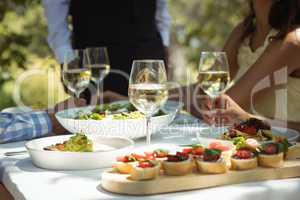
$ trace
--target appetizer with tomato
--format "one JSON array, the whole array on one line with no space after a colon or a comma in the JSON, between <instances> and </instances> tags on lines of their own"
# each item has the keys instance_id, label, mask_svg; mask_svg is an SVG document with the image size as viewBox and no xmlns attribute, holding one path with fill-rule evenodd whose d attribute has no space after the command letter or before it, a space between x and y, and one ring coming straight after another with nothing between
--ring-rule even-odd
<instances>
[{"instance_id":1,"label":"appetizer with tomato","mask_svg":"<svg viewBox=\"0 0 300 200\"><path fill-rule=\"evenodd\" d=\"M156 160L161 162L168 159L167 158L167 157L169 153L169 151L164 149L157 149L153 152L153 156L157 159Z\"/></svg>"},{"instance_id":2,"label":"appetizer with tomato","mask_svg":"<svg viewBox=\"0 0 300 200\"><path fill-rule=\"evenodd\" d=\"M232 153L232 148L226 145L224 145L220 142L216 141L215 142L211 142L208 146L209 149L214 149L219 150L223 153L221 153L221 157L226 161L228 167L230 167L231 164L230 159L232 155L233 151Z\"/></svg>"},{"instance_id":3,"label":"appetizer with tomato","mask_svg":"<svg viewBox=\"0 0 300 200\"><path fill-rule=\"evenodd\" d=\"M269 141L273 139L272 133L270 125L263 121L255 118L251 118L245 121L244 121L239 124L235 124L234 126L229 128L227 132L222 135L222 139L231 140L237 137L252 138L256 139L259 141Z\"/></svg>"},{"instance_id":4,"label":"appetizer with tomato","mask_svg":"<svg viewBox=\"0 0 300 200\"><path fill-rule=\"evenodd\" d=\"M167 157L167 160L163 161L162 164L163 169L166 175L176 176L180 176L185 175L191 172L192 170L192 161L191 157L187 154L180 152L178 152L174 155L169 154Z\"/></svg>"},{"instance_id":5,"label":"appetizer with tomato","mask_svg":"<svg viewBox=\"0 0 300 200\"><path fill-rule=\"evenodd\" d=\"M282 166L284 162L284 146L282 143L268 142L269 143L265 143L260 146L260 152L258 156L258 162L260 166L265 167L277 168Z\"/></svg>"},{"instance_id":6,"label":"appetizer with tomato","mask_svg":"<svg viewBox=\"0 0 300 200\"><path fill-rule=\"evenodd\" d=\"M132 155L127 155L122 157L118 157L117 160L117 161L114 166L116 170L120 173L125 174L129 174L132 170L133 166L137 164L139 160L142 160L143 156L135 154L130 154Z\"/></svg>"},{"instance_id":7,"label":"appetizer with tomato","mask_svg":"<svg viewBox=\"0 0 300 200\"><path fill-rule=\"evenodd\" d=\"M247 170L256 168L258 164L257 157L257 150L258 143L256 140L252 139L246 139L242 137L237 137L239 138L235 138L233 142L236 147L236 151L234 154L231 158L231 168L234 170Z\"/></svg>"},{"instance_id":8,"label":"appetizer with tomato","mask_svg":"<svg viewBox=\"0 0 300 200\"><path fill-rule=\"evenodd\" d=\"M288 151L286 153L286 159L290 160L299 159L300 159L300 143L297 143L288 147Z\"/></svg>"},{"instance_id":9,"label":"appetizer with tomato","mask_svg":"<svg viewBox=\"0 0 300 200\"><path fill-rule=\"evenodd\" d=\"M202 173L213 174L227 173L227 167L225 159L221 157L222 151L221 151L217 149L210 149L206 148L204 151L203 156L200 158L199 158L196 160L198 171Z\"/></svg>"},{"instance_id":10,"label":"appetizer with tomato","mask_svg":"<svg viewBox=\"0 0 300 200\"><path fill-rule=\"evenodd\" d=\"M200 144L193 144L189 145L183 145L181 146L186 148L183 148L182 152L183 154L187 154L193 156L194 158L199 156L203 156L202 155L204 151L204 147Z\"/></svg>"},{"instance_id":11,"label":"appetizer with tomato","mask_svg":"<svg viewBox=\"0 0 300 200\"><path fill-rule=\"evenodd\" d=\"M136 165L134 165L130 173L130 178L134 180L149 180L154 179L159 175L160 169L160 164L158 161L152 160L143 160L145 161L141 161Z\"/></svg>"}]
</instances>

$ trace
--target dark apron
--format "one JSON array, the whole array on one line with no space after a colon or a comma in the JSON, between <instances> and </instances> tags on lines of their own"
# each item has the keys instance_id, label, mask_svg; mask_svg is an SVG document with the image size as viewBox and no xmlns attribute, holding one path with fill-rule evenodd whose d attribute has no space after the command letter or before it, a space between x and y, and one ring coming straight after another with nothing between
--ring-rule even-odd
<instances>
[{"instance_id":1,"label":"dark apron","mask_svg":"<svg viewBox=\"0 0 300 200\"><path fill-rule=\"evenodd\" d=\"M165 59L164 50L161 37L158 31L155 20L156 4L156 0L90 0L86 1L80 0L71 0L70 13L72 17L73 31L73 48L78 49L82 49L88 47L95 47L106 46L108 49L111 67L111 73L104 79L104 90L111 90L119 93L123 95L127 95L128 87L128 80L130 73L133 59Z\"/></svg>"}]
</instances>

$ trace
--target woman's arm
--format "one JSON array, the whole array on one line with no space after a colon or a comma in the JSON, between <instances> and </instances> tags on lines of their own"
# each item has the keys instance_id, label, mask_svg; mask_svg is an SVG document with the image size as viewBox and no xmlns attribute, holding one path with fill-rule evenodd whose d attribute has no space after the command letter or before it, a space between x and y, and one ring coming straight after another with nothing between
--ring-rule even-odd
<instances>
[{"instance_id":1,"label":"woman's arm","mask_svg":"<svg viewBox=\"0 0 300 200\"><path fill-rule=\"evenodd\" d=\"M216 103L217 109L216 115L209 118L204 118L205 122L211 124L212 122L210 119L217 117L217 118L222 119L222 122L230 124L239 123L250 118L257 118L263 120L267 122L273 126L281 127L285 127L293 129L300 131L300 123L298 122L288 122L280 120L274 119L267 119L260 116L256 116L246 112L235 102L227 95L222 95L216 99ZM226 102L226 109L222 109L220 105L225 102Z\"/></svg>"},{"instance_id":2,"label":"woman's arm","mask_svg":"<svg viewBox=\"0 0 300 200\"><path fill-rule=\"evenodd\" d=\"M270 43L270 44L261 56L255 63L240 80L236 82L234 86L227 91L227 94L237 102L241 107L246 108L250 106L251 100L252 95L254 87L257 87L260 81L269 76L272 77L273 73L287 66L287 75L282 73L282 76L286 76L290 74L294 71L299 67L300 59L300 46L296 36L295 31L289 33L284 40L277 40Z\"/></svg>"},{"instance_id":3,"label":"woman's arm","mask_svg":"<svg viewBox=\"0 0 300 200\"><path fill-rule=\"evenodd\" d=\"M223 50L226 52L228 58L230 73L231 79L233 79L236 75L238 71L239 67L237 59L238 50L242 41L241 39L243 34L244 29L243 27L243 23L241 23L237 26L236 26L230 35L225 45Z\"/></svg>"}]
</instances>

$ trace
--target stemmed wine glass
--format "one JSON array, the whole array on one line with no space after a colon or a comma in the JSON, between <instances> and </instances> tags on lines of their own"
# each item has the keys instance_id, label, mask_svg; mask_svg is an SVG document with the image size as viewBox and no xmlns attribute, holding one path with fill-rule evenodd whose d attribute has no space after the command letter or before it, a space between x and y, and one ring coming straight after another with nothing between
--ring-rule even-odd
<instances>
[{"instance_id":1,"label":"stemmed wine glass","mask_svg":"<svg viewBox=\"0 0 300 200\"><path fill-rule=\"evenodd\" d=\"M86 57L83 50L71 50L66 52L64 59L63 70L63 81L66 87L78 98L80 97L80 93L84 91L89 85L91 77L91 72L87 65L85 65L86 59Z\"/></svg>"},{"instance_id":2,"label":"stemmed wine glass","mask_svg":"<svg viewBox=\"0 0 300 200\"><path fill-rule=\"evenodd\" d=\"M201 55L199 66L199 70L198 81L199 85L204 92L212 99L212 105L214 105L214 100L221 94L226 91L227 88L230 81L229 67L226 53L224 52L202 52ZM215 123L213 123L211 128L215 128ZM213 120L216 121L216 119Z\"/></svg>"},{"instance_id":3,"label":"stemmed wine glass","mask_svg":"<svg viewBox=\"0 0 300 200\"><path fill-rule=\"evenodd\" d=\"M134 60L133 63L129 83L129 88L128 93L130 102L141 112L145 115L146 119L146 126L147 144L151 144L151 131L149 130L149 126L150 120L152 115L159 111L159 110L168 99L167 78L165 66L164 61L160 60Z\"/></svg>"},{"instance_id":4,"label":"stemmed wine glass","mask_svg":"<svg viewBox=\"0 0 300 200\"><path fill-rule=\"evenodd\" d=\"M87 64L91 70L92 74L91 80L97 85L97 98L100 102L98 103L103 103L103 95L101 98L101 94L103 94L103 86L102 84L104 79L108 74L110 71L110 64L109 59L108 52L106 47L94 47L92 48L87 48L86 47L85 52L87 59Z\"/></svg>"}]
</instances>

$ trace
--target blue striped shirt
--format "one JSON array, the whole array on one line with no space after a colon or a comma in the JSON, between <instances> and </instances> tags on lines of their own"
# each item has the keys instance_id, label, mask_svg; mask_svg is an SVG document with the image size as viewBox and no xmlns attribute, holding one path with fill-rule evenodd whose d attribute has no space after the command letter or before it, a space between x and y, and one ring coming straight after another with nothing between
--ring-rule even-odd
<instances>
[{"instance_id":1,"label":"blue striped shirt","mask_svg":"<svg viewBox=\"0 0 300 200\"><path fill-rule=\"evenodd\" d=\"M43 136L48 134L52 132L52 125L49 117L47 113L41 111L39 112L17 113L10 113L0 112L0 143L13 142L25 140Z\"/></svg>"}]
</instances>

